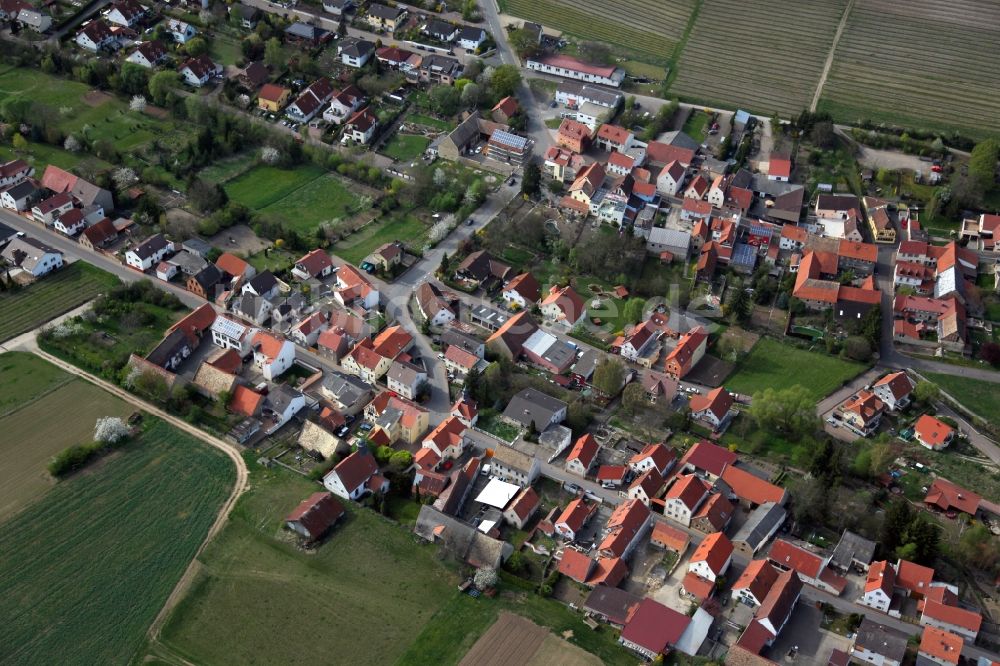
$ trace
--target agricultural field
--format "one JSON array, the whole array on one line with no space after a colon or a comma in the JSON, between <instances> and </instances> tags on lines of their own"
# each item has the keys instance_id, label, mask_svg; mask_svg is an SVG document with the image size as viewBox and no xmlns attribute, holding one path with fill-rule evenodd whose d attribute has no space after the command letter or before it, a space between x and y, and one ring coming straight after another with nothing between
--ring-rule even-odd
<instances>
[{"instance_id":1,"label":"agricultural field","mask_svg":"<svg viewBox=\"0 0 1000 666\"><path fill-rule=\"evenodd\" d=\"M146 631L206 535L234 481L234 470L227 456L148 416L145 431L133 442L86 471L55 485L45 496L14 517L0 524L0 540L4 545L4 556L0 561L0 595L5 601L0 612L0 661L22 664L66 663L69 649L76 663L130 664L146 643Z\"/></svg>"},{"instance_id":2,"label":"agricultural field","mask_svg":"<svg viewBox=\"0 0 1000 666\"><path fill-rule=\"evenodd\" d=\"M508 612L503 612L490 628L475 644L462 660L462 666L473 666L495 660L500 662L542 666L581 666L585 664L602 664L599 659L555 637L544 628L537 625L526 619Z\"/></svg>"},{"instance_id":3,"label":"agricultural field","mask_svg":"<svg viewBox=\"0 0 1000 666\"><path fill-rule=\"evenodd\" d=\"M551 30L556 30L580 39L604 42L612 46L616 51L635 54L640 60L661 63L671 59L676 45L682 38L696 2L692 0L620 0L611 5L600 0L499 0L502 12L542 24Z\"/></svg>"},{"instance_id":4,"label":"agricultural field","mask_svg":"<svg viewBox=\"0 0 1000 666\"><path fill-rule=\"evenodd\" d=\"M360 263L373 251L385 243L399 240L405 244L418 249L423 247L429 228L413 213L400 213L370 224L337 243L332 252L347 261L356 265Z\"/></svg>"},{"instance_id":5,"label":"agricultural field","mask_svg":"<svg viewBox=\"0 0 1000 666\"><path fill-rule=\"evenodd\" d=\"M706 0L702 5L693 29L677 64L676 77L669 91L684 100L729 108L736 107L768 115L776 111L784 115L796 114L810 105L836 30L848 0L803 3L796 0L776 0L767 4L741 2L737 0Z\"/></svg>"},{"instance_id":6,"label":"agricultural field","mask_svg":"<svg viewBox=\"0 0 1000 666\"><path fill-rule=\"evenodd\" d=\"M15 291L0 292L0 343L37 327L64 313L74 309L117 284L117 277L83 262L78 261L26 287Z\"/></svg>"},{"instance_id":7,"label":"agricultural field","mask_svg":"<svg viewBox=\"0 0 1000 666\"><path fill-rule=\"evenodd\" d=\"M410 161L419 157L423 154L427 147L430 143L430 139L421 135L396 133L383 147L380 152L393 159L400 161Z\"/></svg>"},{"instance_id":8,"label":"agricultural field","mask_svg":"<svg viewBox=\"0 0 1000 666\"><path fill-rule=\"evenodd\" d=\"M253 468L253 486L240 500L225 528L200 557L204 567L188 596L181 601L164 627L160 645L151 646L150 653L178 655L193 663L328 663L334 654L340 663L393 663L453 594L459 578L438 560L434 546L417 544L410 532L369 511L348 504L348 515L315 553L306 553L296 547L290 533L283 529L283 517L319 486L285 471Z\"/></svg>"},{"instance_id":9,"label":"agricultural field","mask_svg":"<svg viewBox=\"0 0 1000 666\"><path fill-rule=\"evenodd\" d=\"M52 456L70 446L91 441L96 419L103 416L126 416L132 411L126 403L84 380L75 378L36 356L22 353L0 354L0 430L5 435L0 440L0 455L5 461L0 476L0 521L19 512L50 490L54 484L45 468ZM59 414L59 419L52 419L51 414Z\"/></svg>"},{"instance_id":10,"label":"agricultural field","mask_svg":"<svg viewBox=\"0 0 1000 666\"><path fill-rule=\"evenodd\" d=\"M1000 60L1000 5L969 0L959 0L945 5L927 0L856 0L837 48L831 71L825 85L819 107L846 123L864 119L930 129L958 128L978 134L996 130L996 120L1000 113L1000 70L995 66Z\"/></svg>"},{"instance_id":11,"label":"agricultural field","mask_svg":"<svg viewBox=\"0 0 1000 666\"><path fill-rule=\"evenodd\" d=\"M98 172L112 168L110 164L92 155L84 153L73 153L48 144L29 142L27 148L22 152L15 151L8 146L0 146L0 159L6 162L15 159L22 159L36 169L36 178L41 175L49 163L69 171L79 167L86 172Z\"/></svg>"},{"instance_id":12,"label":"agricultural field","mask_svg":"<svg viewBox=\"0 0 1000 666\"><path fill-rule=\"evenodd\" d=\"M264 215L278 220L299 233L311 233L322 224L329 224L369 208L372 203L368 197L358 196L347 188L338 177L314 166L305 166L290 170L260 165L227 182L225 189L230 198Z\"/></svg>"},{"instance_id":13,"label":"agricultural field","mask_svg":"<svg viewBox=\"0 0 1000 666\"><path fill-rule=\"evenodd\" d=\"M739 362L738 369L724 384L728 390L748 395L752 395L768 388L781 389L797 384L804 386L817 402L866 369L864 364L847 361L821 353L804 350L765 336L759 340L748 355Z\"/></svg>"}]
</instances>

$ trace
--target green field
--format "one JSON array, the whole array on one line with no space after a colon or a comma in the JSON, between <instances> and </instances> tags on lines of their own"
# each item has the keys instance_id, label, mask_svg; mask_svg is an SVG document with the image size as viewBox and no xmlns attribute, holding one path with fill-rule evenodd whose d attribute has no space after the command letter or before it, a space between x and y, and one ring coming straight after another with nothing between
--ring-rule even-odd
<instances>
[{"instance_id":1,"label":"green field","mask_svg":"<svg viewBox=\"0 0 1000 666\"><path fill-rule=\"evenodd\" d=\"M435 547L417 544L412 534L369 511L350 506L348 516L314 555L300 551L282 526L282 518L319 486L283 471L252 470L253 488L241 498L228 524L202 555L203 573L163 628L162 647L153 645L151 652L157 654L158 647L195 663L305 664L309 663L380 664L393 663L455 591L456 575L437 561Z\"/></svg>"},{"instance_id":2,"label":"green field","mask_svg":"<svg viewBox=\"0 0 1000 666\"><path fill-rule=\"evenodd\" d=\"M0 520L13 515L44 495L53 486L46 467L52 456L70 446L92 441L96 419L103 416L126 416L132 411L126 403L84 380L73 377L34 355L19 353L0 354L0 430L4 435L0 440L0 456L5 462L0 473ZM14 388L24 389L19 395Z\"/></svg>"},{"instance_id":3,"label":"green field","mask_svg":"<svg viewBox=\"0 0 1000 666\"><path fill-rule=\"evenodd\" d=\"M410 123L417 124L444 131L449 131L455 126L451 123L424 114L412 113L406 117L406 121Z\"/></svg>"},{"instance_id":4,"label":"green field","mask_svg":"<svg viewBox=\"0 0 1000 666\"><path fill-rule=\"evenodd\" d=\"M239 42L232 38L218 34L216 34L211 41L209 53L214 62L225 65L235 65L236 61L243 57L242 49Z\"/></svg>"},{"instance_id":5,"label":"green field","mask_svg":"<svg viewBox=\"0 0 1000 666\"><path fill-rule=\"evenodd\" d=\"M428 229L414 214L401 214L371 224L347 238L338 242L332 252L347 261L356 265L360 263L373 251L385 243L397 240L417 249L422 248Z\"/></svg>"},{"instance_id":6,"label":"green field","mask_svg":"<svg viewBox=\"0 0 1000 666\"><path fill-rule=\"evenodd\" d=\"M996 427L1000 427L1000 384L961 376L932 373L923 373L928 379L939 386L941 390L947 393L964 406Z\"/></svg>"},{"instance_id":7,"label":"green field","mask_svg":"<svg viewBox=\"0 0 1000 666\"><path fill-rule=\"evenodd\" d=\"M389 157L401 161L409 161L420 157L424 152L430 143L430 139L421 135L417 135L396 133L389 142L384 145L380 152Z\"/></svg>"},{"instance_id":8,"label":"green field","mask_svg":"<svg viewBox=\"0 0 1000 666\"><path fill-rule=\"evenodd\" d=\"M114 276L81 261L77 261L50 275L44 277L27 287L14 291L0 292L0 343L37 327L64 313L74 309L118 283Z\"/></svg>"},{"instance_id":9,"label":"green field","mask_svg":"<svg viewBox=\"0 0 1000 666\"><path fill-rule=\"evenodd\" d=\"M97 172L112 168L110 164L91 155L83 153L73 153L48 144L29 142L27 149L23 152L17 152L7 146L0 146L0 159L7 161L15 159L23 159L35 168L37 178L41 175L49 164L68 170L80 167Z\"/></svg>"},{"instance_id":10,"label":"green field","mask_svg":"<svg viewBox=\"0 0 1000 666\"><path fill-rule=\"evenodd\" d=\"M727 390L752 395L768 388L781 389L796 384L804 386L818 401L864 370L866 366L816 352L812 352L782 343L772 338L764 337L759 340L745 359L741 361L737 370L725 383Z\"/></svg>"},{"instance_id":11,"label":"green field","mask_svg":"<svg viewBox=\"0 0 1000 666\"><path fill-rule=\"evenodd\" d=\"M203 169L199 173L199 177L207 182L215 184L223 184L239 176L253 168L256 163L256 155L252 153L243 153L218 161Z\"/></svg>"},{"instance_id":12,"label":"green field","mask_svg":"<svg viewBox=\"0 0 1000 666\"><path fill-rule=\"evenodd\" d=\"M230 198L268 216L279 220L290 228L302 233L312 232L321 224L330 224L361 211L370 206L370 200L353 193L335 176L315 166L305 166L290 170L266 166L258 166L229 181L224 187Z\"/></svg>"},{"instance_id":13,"label":"green field","mask_svg":"<svg viewBox=\"0 0 1000 666\"><path fill-rule=\"evenodd\" d=\"M0 657L6 663L50 665L56 663L128 664L146 644L146 631L197 550L234 482L232 464L224 455L157 420L152 420L138 440L91 469L54 486L43 498L0 526L0 541L5 545L0 567Z\"/></svg>"}]
</instances>

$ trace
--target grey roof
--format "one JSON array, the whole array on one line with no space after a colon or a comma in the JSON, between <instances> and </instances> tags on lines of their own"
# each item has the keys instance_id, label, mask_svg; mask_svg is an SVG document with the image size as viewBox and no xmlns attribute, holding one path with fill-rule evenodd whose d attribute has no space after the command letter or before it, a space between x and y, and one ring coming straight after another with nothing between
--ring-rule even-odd
<instances>
[{"instance_id":1,"label":"grey roof","mask_svg":"<svg viewBox=\"0 0 1000 666\"><path fill-rule=\"evenodd\" d=\"M677 248L683 248L685 252L689 249L691 238L691 234L687 231L672 228L660 227L653 227L650 231L649 237L647 243L655 245L664 245Z\"/></svg>"},{"instance_id":2,"label":"grey roof","mask_svg":"<svg viewBox=\"0 0 1000 666\"><path fill-rule=\"evenodd\" d=\"M603 616L615 624L624 624L630 609L641 601L642 597L634 595L622 589L605 585L597 585L588 596L584 604L584 610Z\"/></svg>"},{"instance_id":3,"label":"grey roof","mask_svg":"<svg viewBox=\"0 0 1000 666\"><path fill-rule=\"evenodd\" d=\"M257 274L246 284L249 286L258 294L266 293L270 291L279 284L275 276L269 271L264 271Z\"/></svg>"},{"instance_id":4,"label":"grey roof","mask_svg":"<svg viewBox=\"0 0 1000 666\"><path fill-rule=\"evenodd\" d=\"M876 543L846 529L833 553L831 564L843 570L849 569L852 563L856 561L866 566L872 562L876 548Z\"/></svg>"},{"instance_id":5,"label":"grey roof","mask_svg":"<svg viewBox=\"0 0 1000 666\"><path fill-rule=\"evenodd\" d=\"M206 295L210 295L211 290L223 280L224 274L218 267L213 264L207 264L204 268L192 277L202 288Z\"/></svg>"},{"instance_id":6,"label":"grey roof","mask_svg":"<svg viewBox=\"0 0 1000 666\"><path fill-rule=\"evenodd\" d=\"M795 190L803 190L803 185L782 181L777 181L769 180L767 176L762 174L752 174L748 187L756 193L772 197L777 197Z\"/></svg>"},{"instance_id":7,"label":"grey roof","mask_svg":"<svg viewBox=\"0 0 1000 666\"><path fill-rule=\"evenodd\" d=\"M345 40L340 48L340 52L354 58L359 58L372 53L375 49L375 44L369 41L360 39L354 39L352 40Z\"/></svg>"},{"instance_id":8,"label":"grey roof","mask_svg":"<svg viewBox=\"0 0 1000 666\"><path fill-rule=\"evenodd\" d=\"M783 522L786 516L786 512L784 508L773 502L766 502L751 512L746 521L733 538L733 542L746 542L752 549L757 550L768 536Z\"/></svg>"},{"instance_id":9,"label":"grey roof","mask_svg":"<svg viewBox=\"0 0 1000 666\"><path fill-rule=\"evenodd\" d=\"M39 187L32 181L29 179L21 182L6 189L5 191L15 200L29 196L39 190Z\"/></svg>"},{"instance_id":10,"label":"grey roof","mask_svg":"<svg viewBox=\"0 0 1000 666\"><path fill-rule=\"evenodd\" d=\"M579 358L572 368L573 373L585 378L589 378L593 373L597 366L604 356L596 350L587 348Z\"/></svg>"},{"instance_id":11,"label":"grey roof","mask_svg":"<svg viewBox=\"0 0 1000 666\"><path fill-rule=\"evenodd\" d=\"M445 21L438 19L432 19L426 23L423 29L425 33L435 36L448 36L457 30L455 26Z\"/></svg>"},{"instance_id":12,"label":"grey roof","mask_svg":"<svg viewBox=\"0 0 1000 666\"><path fill-rule=\"evenodd\" d=\"M584 99L599 105L612 108L617 106L621 103L623 96L620 92L610 90L596 86L569 81L561 81L556 92Z\"/></svg>"},{"instance_id":13,"label":"grey roof","mask_svg":"<svg viewBox=\"0 0 1000 666\"><path fill-rule=\"evenodd\" d=\"M181 251L166 261L168 263L174 265L185 274L190 275L196 274L207 266L207 261L198 255L188 251Z\"/></svg>"},{"instance_id":14,"label":"grey roof","mask_svg":"<svg viewBox=\"0 0 1000 666\"><path fill-rule=\"evenodd\" d=\"M461 40L476 41L485 38L485 32L481 27L467 26L462 26L458 33L458 39Z\"/></svg>"},{"instance_id":15,"label":"grey roof","mask_svg":"<svg viewBox=\"0 0 1000 666\"><path fill-rule=\"evenodd\" d=\"M234 301L233 312L261 324L266 318L266 314L265 309L269 311L270 305L269 301L261 297L247 292Z\"/></svg>"},{"instance_id":16,"label":"grey roof","mask_svg":"<svg viewBox=\"0 0 1000 666\"><path fill-rule=\"evenodd\" d=\"M301 22L296 22L286 28L284 33L300 38L312 40L318 40L328 32L324 30Z\"/></svg>"},{"instance_id":17,"label":"grey roof","mask_svg":"<svg viewBox=\"0 0 1000 666\"><path fill-rule=\"evenodd\" d=\"M132 250L136 255L142 259L147 259L170 244L162 234L156 234L141 242Z\"/></svg>"},{"instance_id":18,"label":"grey roof","mask_svg":"<svg viewBox=\"0 0 1000 666\"><path fill-rule=\"evenodd\" d=\"M420 67L423 70L432 70L444 73L454 77L458 75L463 69L461 62L456 59L436 54L432 54L423 57Z\"/></svg>"},{"instance_id":19,"label":"grey roof","mask_svg":"<svg viewBox=\"0 0 1000 666\"><path fill-rule=\"evenodd\" d=\"M352 405L371 392L372 387L361 379L338 371L332 371L323 379L323 388L337 399L341 404Z\"/></svg>"},{"instance_id":20,"label":"grey roof","mask_svg":"<svg viewBox=\"0 0 1000 666\"><path fill-rule=\"evenodd\" d=\"M439 544L455 557L474 566L488 566L499 568L513 552L513 547L510 543L492 538L478 531L475 527L440 512L432 506L423 505L419 513L414 530L417 535L430 542Z\"/></svg>"},{"instance_id":21,"label":"grey roof","mask_svg":"<svg viewBox=\"0 0 1000 666\"><path fill-rule=\"evenodd\" d=\"M237 6L240 17L244 19L253 19L258 17L261 15L261 11L257 8L246 5L241 4Z\"/></svg>"},{"instance_id":22,"label":"grey roof","mask_svg":"<svg viewBox=\"0 0 1000 666\"><path fill-rule=\"evenodd\" d=\"M372 16L385 20L386 19L393 20L400 16L405 10L400 7L392 7L381 4L373 3L368 6L367 13Z\"/></svg>"},{"instance_id":23,"label":"grey roof","mask_svg":"<svg viewBox=\"0 0 1000 666\"><path fill-rule=\"evenodd\" d=\"M681 130L667 132L660 137L658 141L669 145L694 151L696 151L700 148L700 144Z\"/></svg>"},{"instance_id":24,"label":"grey roof","mask_svg":"<svg viewBox=\"0 0 1000 666\"><path fill-rule=\"evenodd\" d=\"M212 245L200 238L193 237L186 240L182 243L182 248L187 251L203 257L207 255L212 249Z\"/></svg>"},{"instance_id":25,"label":"grey roof","mask_svg":"<svg viewBox=\"0 0 1000 666\"><path fill-rule=\"evenodd\" d=\"M302 397L301 393L286 384L279 384L270 391L267 397L267 404L274 412L282 414L295 399Z\"/></svg>"},{"instance_id":26,"label":"grey roof","mask_svg":"<svg viewBox=\"0 0 1000 666\"><path fill-rule=\"evenodd\" d=\"M855 641L855 645L866 649L887 658L901 663L906 651L908 636L902 632L864 617L858 629Z\"/></svg>"},{"instance_id":27,"label":"grey roof","mask_svg":"<svg viewBox=\"0 0 1000 666\"><path fill-rule=\"evenodd\" d=\"M61 252L44 244L31 236L15 237L4 249L0 255L9 262L26 270L33 272L36 266L45 254L50 253L62 255Z\"/></svg>"},{"instance_id":28,"label":"grey roof","mask_svg":"<svg viewBox=\"0 0 1000 666\"><path fill-rule=\"evenodd\" d=\"M0 244L1 244L10 238L16 235L17 231L14 229L0 222Z\"/></svg>"},{"instance_id":29,"label":"grey roof","mask_svg":"<svg viewBox=\"0 0 1000 666\"><path fill-rule=\"evenodd\" d=\"M398 382L407 386L412 386L414 382L418 381L421 375L426 379L426 373L423 369L409 363L398 361L394 361L387 374L388 379Z\"/></svg>"},{"instance_id":30,"label":"grey roof","mask_svg":"<svg viewBox=\"0 0 1000 666\"><path fill-rule=\"evenodd\" d=\"M448 328L441 334L440 339L443 346L457 346L466 351L473 354L477 354L482 351L485 345L484 341L471 335L465 333L455 328Z\"/></svg>"},{"instance_id":31,"label":"grey roof","mask_svg":"<svg viewBox=\"0 0 1000 666\"><path fill-rule=\"evenodd\" d=\"M180 329L176 329L165 337L147 356L146 360L164 369L168 363L176 356L183 353L184 348L190 349L190 343L186 333Z\"/></svg>"},{"instance_id":32,"label":"grey roof","mask_svg":"<svg viewBox=\"0 0 1000 666\"><path fill-rule=\"evenodd\" d=\"M543 430L551 421L554 414L567 407L566 403L543 393L533 388L526 388L513 396L504 412L505 417L527 427L533 422L539 430Z\"/></svg>"}]
</instances>

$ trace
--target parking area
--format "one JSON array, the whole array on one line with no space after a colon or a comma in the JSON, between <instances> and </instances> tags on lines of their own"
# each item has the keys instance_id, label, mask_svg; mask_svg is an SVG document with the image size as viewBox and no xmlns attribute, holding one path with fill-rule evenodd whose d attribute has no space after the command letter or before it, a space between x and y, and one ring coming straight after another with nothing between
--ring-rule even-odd
<instances>
[{"instance_id":1,"label":"parking area","mask_svg":"<svg viewBox=\"0 0 1000 666\"><path fill-rule=\"evenodd\" d=\"M774 661L797 664L823 664L834 649L849 651L851 643L846 637L821 629L822 611L814 604L801 599L784 630L780 633L770 650L764 654Z\"/></svg>"}]
</instances>

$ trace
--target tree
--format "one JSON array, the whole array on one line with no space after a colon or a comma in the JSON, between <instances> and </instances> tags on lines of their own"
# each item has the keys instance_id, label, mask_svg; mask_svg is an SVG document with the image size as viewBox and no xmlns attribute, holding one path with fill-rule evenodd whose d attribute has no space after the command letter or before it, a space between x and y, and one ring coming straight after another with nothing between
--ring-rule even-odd
<instances>
[{"instance_id":1,"label":"tree","mask_svg":"<svg viewBox=\"0 0 1000 666\"><path fill-rule=\"evenodd\" d=\"M902 499L898 499L890 502L886 509L879 537L879 542L885 550L884 555L888 557L902 542L902 535L912 518L912 511L908 502Z\"/></svg>"},{"instance_id":2,"label":"tree","mask_svg":"<svg viewBox=\"0 0 1000 666\"><path fill-rule=\"evenodd\" d=\"M15 151L20 152L26 150L28 146L28 142L26 138L20 133L15 133L12 139L12 145Z\"/></svg>"},{"instance_id":3,"label":"tree","mask_svg":"<svg viewBox=\"0 0 1000 666\"><path fill-rule=\"evenodd\" d=\"M405 470L413 463L413 455L408 451L404 450L400 450L394 452L389 458L389 464L400 470Z\"/></svg>"},{"instance_id":4,"label":"tree","mask_svg":"<svg viewBox=\"0 0 1000 666\"><path fill-rule=\"evenodd\" d=\"M261 149L261 161L269 165L277 164L281 158L281 154L278 148L271 146L266 146Z\"/></svg>"},{"instance_id":5,"label":"tree","mask_svg":"<svg viewBox=\"0 0 1000 666\"><path fill-rule=\"evenodd\" d=\"M587 62L597 64L607 64L611 62L612 56L610 49L607 45L601 42L587 41L583 41L578 46L578 52L581 59Z\"/></svg>"},{"instance_id":6,"label":"tree","mask_svg":"<svg viewBox=\"0 0 1000 666\"><path fill-rule=\"evenodd\" d=\"M964 531L960 539L958 550L959 557L969 566L986 571L994 571L1000 559L1000 546L987 527L981 523L977 522Z\"/></svg>"},{"instance_id":7,"label":"tree","mask_svg":"<svg viewBox=\"0 0 1000 666\"><path fill-rule=\"evenodd\" d=\"M135 95L130 99L129 107L131 111L140 113L144 112L147 104L146 99L143 95Z\"/></svg>"},{"instance_id":8,"label":"tree","mask_svg":"<svg viewBox=\"0 0 1000 666\"><path fill-rule=\"evenodd\" d=\"M978 143L971 151L968 168L968 176L984 192L990 191L995 185L997 162L1000 157L1000 143L994 137Z\"/></svg>"},{"instance_id":9,"label":"tree","mask_svg":"<svg viewBox=\"0 0 1000 666\"><path fill-rule=\"evenodd\" d=\"M478 106L481 95L481 87L477 84L473 82L468 82L461 90L461 104L467 108L474 108Z\"/></svg>"},{"instance_id":10,"label":"tree","mask_svg":"<svg viewBox=\"0 0 1000 666\"><path fill-rule=\"evenodd\" d=\"M495 587L498 581L497 571L491 567L484 566L477 569L474 575L473 582L477 589L484 590Z\"/></svg>"},{"instance_id":11,"label":"tree","mask_svg":"<svg viewBox=\"0 0 1000 666\"><path fill-rule=\"evenodd\" d=\"M940 389L936 384L926 381L918 381L915 386L912 393L914 400L925 404L929 404L939 399L940 394Z\"/></svg>"},{"instance_id":12,"label":"tree","mask_svg":"<svg viewBox=\"0 0 1000 666\"><path fill-rule=\"evenodd\" d=\"M525 165L523 172L521 184L521 193L530 197L537 196L540 192L541 170L538 164L532 161Z\"/></svg>"},{"instance_id":13,"label":"tree","mask_svg":"<svg viewBox=\"0 0 1000 666\"><path fill-rule=\"evenodd\" d=\"M538 41L538 37L536 33L522 29L513 29L508 32L508 42L521 58L536 56L540 49Z\"/></svg>"},{"instance_id":14,"label":"tree","mask_svg":"<svg viewBox=\"0 0 1000 666\"><path fill-rule=\"evenodd\" d=\"M644 387L639 382L631 382L625 386L622 396L622 406L629 414L634 414L645 408L649 405Z\"/></svg>"},{"instance_id":15,"label":"tree","mask_svg":"<svg viewBox=\"0 0 1000 666\"><path fill-rule=\"evenodd\" d=\"M940 542L940 527L936 524L931 522L924 513L917 513L906 527L901 536L904 545L913 548L904 559L910 559L922 564L931 564L938 553Z\"/></svg>"},{"instance_id":16,"label":"tree","mask_svg":"<svg viewBox=\"0 0 1000 666\"><path fill-rule=\"evenodd\" d=\"M799 438L818 428L818 420L815 413L815 401L805 387L797 384L785 389L769 388L754 395L749 411L752 418L763 428L784 433L792 437Z\"/></svg>"},{"instance_id":17,"label":"tree","mask_svg":"<svg viewBox=\"0 0 1000 666\"><path fill-rule=\"evenodd\" d=\"M850 359L862 362L867 362L872 357L872 350L870 342L864 337L860 336L849 336L844 343L844 354Z\"/></svg>"},{"instance_id":18,"label":"tree","mask_svg":"<svg viewBox=\"0 0 1000 666\"><path fill-rule=\"evenodd\" d=\"M836 138L832 121L823 121L815 123L810 134L812 143L821 148L826 149L832 148L836 143Z\"/></svg>"},{"instance_id":19,"label":"tree","mask_svg":"<svg viewBox=\"0 0 1000 666\"><path fill-rule=\"evenodd\" d=\"M606 356L599 361L594 371L592 383L597 389L610 396L617 394L620 389L625 378L626 370L623 364L612 357Z\"/></svg>"},{"instance_id":20,"label":"tree","mask_svg":"<svg viewBox=\"0 0 1000 666\"><path fill-rule=\"evenodd\" d=\"M104 417L97 419L94 434L94 440L98 442L113 444L121 440L126 438L130 435L130 431L128 427L122 419L118 417Z\"/></svg>"},{"instance_id":21,"label":"tree","mask_svg":"<svg viewBox=\"0 0 1000 666\"><path fill-rule=\"evenodd\" d=\"M135 172L131 167L122 167L113 172L112 178L117 188L121 190L131 185L137 181L138 177Z\"/></svg>"},{"instance_id":22,"label":"tree","mask_svg":"<svg viewBox=\"0 0 1000 666\"><path fill-rule=\"evenodd\" d=\"M82 146L80 142L77 138L72 135L66 137L64 144L64 149L70 152L77 152L81 150Z\"/></svg>"},{"instance_id":23,"label":"tree","mask_svg":"<svg viewBox=\"0 0 1000 666\"><path fill-rule=\"evenodd\" d=\"M458 111L461 99L460 93L456 88L442 84L431 89L429 96L432 108L439 114L443 116L452 116Z\"/></svg>"},{"instance_id":24,"label":"tree","mask_svg":"<svg viewBox=\"0 0 1000 666\"><path fill-rule=\"evenodd\" d=\"M276 70L282 69L285 64L285 57L280 40L276 37L272 37L266 41L264 51L264 60L266 64Z\"/></svg>"},{"instance_id":25,"label":"tree","mask_svg":"<svg viewBox=\"0 0 1000 666\"><path fill-rule=\"evenodd\" d=\"M223 207L228 202L228 197L224 189L219 184L212 184L198 178L195 178L188 187L188 196L193 206L201 212L206 213L213 212Z\"/></svg>"},{"instance_id":26,"label":"tree","mask_svg":"<svg viewBox=\"0 0 1000 666\"><path fill-rule=\"evenodd\" d=\"M642 321L643 317L643 313L646 303L644 299L636 297L632 297L624 304L622 318L628 323L636 324Z\"/></svg>"},{"instance_id":27,"label":"tree","mask_svg":"<svg viewBox=\"0 0 1000 666\"><path fill-rule=\"evenodd\" d=\"M150 96L157 105L163 105L166 103L169 93L179 86L181 79L177 72L170 70L166 70L155 73L150 79L148 86Z\"/></svg>"},{"instance_id":28,"label":"tree","mask_svg":"<svg viewBox=\"0 0 1000 666\"><path fill-rule=\"evenodd\" d=\"M205 39L201 37L194 37L184 44L184 51L191 57L195 58L208 52L208 45Z\"/></svg>"},{"instance_id":29,"label":"tree","mask_svg":"<svg viewBox=\"0 0 1000 666\"><path fill-rule=\"evenodd\" d=\"M993 342L986 342L981 345L979 352L980 359L994 366L1000 365L1000 344Z\"/></svg>"},{"instance_id":30,"label":"tree","mask_svg":"<svg viewBox=\"0 0 1000 666\"><path fill-rule=\"evenodd\" d=\"M501 98L513 95L521 81L521 75L519 70L515 65L504 64L495 68L490 81L490 86L496 97Z\"/></svg>"},{"instance_id":31,"label":"tree","mask_svg":"<svg viewBox=\"0 0 1000 666\"><path fill-rule=\"evenodd\" d=\"M122 66L119 77L119 87L122 92L129 95L137 95L145 92L148 85L149 75L149 71L143 67L134 63L125 62Z\"/></svg>"},{"instance_id":32,"label":"tree","mask_svg":"<svg viewBox=\"0 0 1000 666\"><path fill-rule=\"evenodd\" d=\"M734 291L723 309L725 315L731 319L734 323L742 323L748 320L752 312L752 303L748 294L741 283L733 286Z\"/></svg>"}]
</instances>

